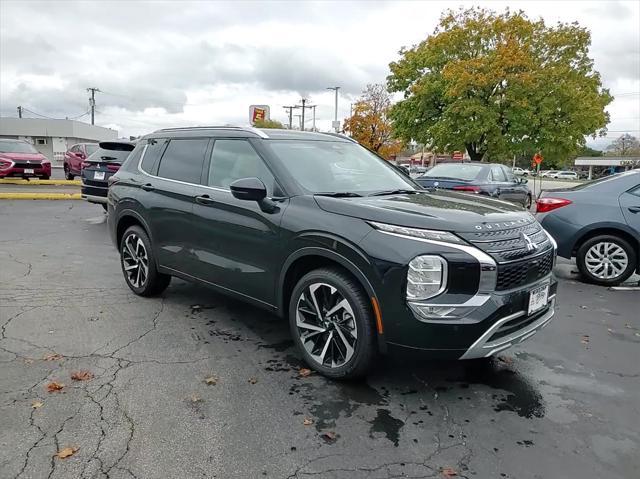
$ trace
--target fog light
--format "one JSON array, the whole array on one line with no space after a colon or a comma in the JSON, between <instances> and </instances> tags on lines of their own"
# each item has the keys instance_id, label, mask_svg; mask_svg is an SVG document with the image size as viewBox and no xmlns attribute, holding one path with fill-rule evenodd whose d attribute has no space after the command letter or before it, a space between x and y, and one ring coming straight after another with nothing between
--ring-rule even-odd
<instances>
[{"instance_id":1,"label":"fog light","mask_svg":"<svg viewBox=\"0 0 640 479\"><path fill-rule=\"evenodd\" d=\"M418 303L409 303L409 305L413 311L417 314L418 319L432 320L457 320L463 318L472 311L476 307L458 307L452 306L422 305Z\"/></svg>"}]
</instances>

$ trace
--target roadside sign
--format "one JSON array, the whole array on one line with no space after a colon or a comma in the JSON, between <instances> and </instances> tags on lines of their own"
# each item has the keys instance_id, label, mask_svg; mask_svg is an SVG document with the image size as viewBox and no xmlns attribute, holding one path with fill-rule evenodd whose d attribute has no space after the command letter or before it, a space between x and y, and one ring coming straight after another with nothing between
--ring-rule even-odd
<instances>
[{"instance_id":1,"label":"roadside sign","mask_svg":"<svg viewBox=\"0 0 640 479\"><path fill-rule=\"evenodd\" d=\"M542 163L543 159L542 155L541 155L538 153L536 153L533 158L533 160L536 165L540 165Z\"/></svg>"},{"instance_id":2,"label":"roadside sign","mask_svg":"<svg viewBox=\"0 0 640 479\"><path fill-rule=\"evenodd\" d=\"M454 151L452 155L452 159L455 160L463 160L463 153L459 151Z\"/></svg>"},{"instance_id":3,"label":"roadside sign","mask_svg":"<svg viewBox=\"0 0 640 479\"><path fill-rule=\"evenodd\" d=\"M249 108L249 113L250 123L253 124L257 121L268 120L270 119L270 107L267 105L251 105Z\"/></svg>"}]
</instances>

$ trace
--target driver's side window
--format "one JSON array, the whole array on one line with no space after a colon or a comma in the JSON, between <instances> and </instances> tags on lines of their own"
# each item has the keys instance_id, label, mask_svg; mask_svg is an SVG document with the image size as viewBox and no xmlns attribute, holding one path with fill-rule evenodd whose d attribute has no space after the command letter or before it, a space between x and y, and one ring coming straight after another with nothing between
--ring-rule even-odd
<instances>
[{"instance_id":1,"label":"driver's side window","mask_svg":"<svg viewBox=\"0 0 640 479\"><path fill-rule=\"evenodd\" d=\"M242 178L255 177L260 179L265 185L267 189L267 196L273 196L275 187L275 179L262 160L249 142L245 140L227 139L217 139L214 144L208 175L208 186L228 189L233 182Z\"/></svg>"},{"instance_id":2,"label":"driver's side window","mask_svg":"<svg viewBox=\"0 0 640 479\"><path fill-rule=\"evenodd\" d=\"M506 177L501 167L499 166L494 166L492 167L491 168L491 177L492 181L497 182L506 182Z\"/></svg>"},{"instance_id":3,"label":"driver's side window","mask_svg":"<svg viewBox=\"0 0 640 479\"><path fill-rule=\"evenodd\" d=\"M506 167L502 167L502 169L506 177L507 182L512 183L517 183L516 177L510 169Z\"/></svg>"}]
</instances>

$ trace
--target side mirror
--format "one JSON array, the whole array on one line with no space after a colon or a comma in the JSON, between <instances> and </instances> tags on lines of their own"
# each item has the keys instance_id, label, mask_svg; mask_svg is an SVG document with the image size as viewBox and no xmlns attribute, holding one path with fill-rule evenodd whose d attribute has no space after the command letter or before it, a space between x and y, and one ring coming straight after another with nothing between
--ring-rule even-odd
<instances>
[{"instance_id":1,"label":"side mirror","mask_svg":"<svg viewBox=\"0 0 640 479\"><path fill-rule=\"evenodd\" d=\"M259 202L265 199L267 194L265 185L260 179L253 177L249 178L245 178L239 179L230 184L230 188L232 195L236 198L242 200L257 201Z\"/></svg>"},{"instance_id":2,"label":"side mirror","mask_svg":"<svg viewBox=\"0 0 640 479\"><path fill-rule=\"evenodd\" d=\"M520 178L520 183L522 184L526 184L528 183L528 179L524 178Z\"/></svg>"}]
</instances>

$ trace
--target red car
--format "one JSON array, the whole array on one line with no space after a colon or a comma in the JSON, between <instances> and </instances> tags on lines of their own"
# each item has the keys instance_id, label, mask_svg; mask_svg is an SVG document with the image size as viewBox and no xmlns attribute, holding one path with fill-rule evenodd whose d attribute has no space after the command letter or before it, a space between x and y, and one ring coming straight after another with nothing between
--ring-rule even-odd
<instances>
[{"instance_id":1,"label":"red car","mask_svg":"<svg viewBox=\"0 0 640 479\"><path fill-rule=\"evenodd\" d=\"M39 177L43 179L49 179L51 175L51 162L42 154L36 150L34 146L24 140L10 139L0 139L0 178L11 177Z\"/></svg>"},{"instance_id":2,"label":"red car","mask_svg":"<svg viewBox=\"0 0 640 479\"><path fill-rule=\"evenodd\" d=\"M82 169L82 162L86 159L98 149L98 144L92 143L79 143L74 145L65 152L63 164L66 179L73 180L75 176L80 176Z\"/></svg>"}]
</instances>

